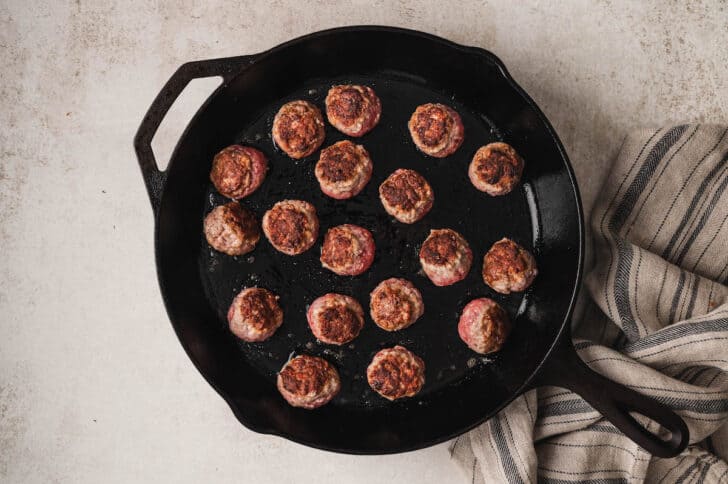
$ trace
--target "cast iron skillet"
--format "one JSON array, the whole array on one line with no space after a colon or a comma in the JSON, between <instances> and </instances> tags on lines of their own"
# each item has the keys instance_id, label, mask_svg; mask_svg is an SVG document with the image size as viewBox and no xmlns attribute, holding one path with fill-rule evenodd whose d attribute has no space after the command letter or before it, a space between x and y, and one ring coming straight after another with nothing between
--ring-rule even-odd
<instances>
[{"instance_id":1,"label":"cast iron skillet","mask_svg":"<svg viewBox=\"0 0 728 484\"><path fill-rule=\"evenodd\" d=\"M688 431L683 421L665 406L592 372L578 357L571 343L569 320L579 285L583 261L583 219L576 182L565 151L544 114L513 80L500 60L485 50L462 46L424 33L387 27L348 27L313 33L256 55L191 62L180 67L154 101L135 138L135 148L155 214L158 276L167 311L182 345L202 375L228 403L238 419L249 428L319 448L348 453L375 454L400 452L429 446L461 434L488 419L524 391L539 385L557 385L577 392L634 441L653 454L664 457L677 455L688 443ZM284 102L302 97L322 107L325 93L333 83L371 84L383 101L381 124L358 141L370 151L375 166L373 178L362 194L349 201L335 201L321 194L313 175L315 156L296 162L283 155L270 140L271 117ZM250 256L228 257L210 250L203 237L202 219L212 207L225 202L208 181L213 154L233 142L256 146L269 156L270 169L262 188L241 202L260 216L277 201L284 198L306 199L316 205L322 225L317 247L296 258L279 254L263 239ZM305 308L315 297L331 291L354 295L366 308L369 293L380 280L394 276L407 277L423 292L426 314L413 326L396 334L382 331L368 319L362 334L350 345L338 348L317 343L306 325ZM312 412L288 406L275 389L275 373L293 353L322 355L337 366L342 378L342 393L329 404ZM391 403L374 394L365 381L365 368L376 350L401 343L422 357L427 365L425 388L416 397ZM226 328L225 312L239 289L253 284L269 288L280 295L286 322L268 342L250 344L239 341ZM464 145L453 155L440 161L420 155L409 138L405 124L416 105L427 102L445 102L462 114L466 135ZM476 258L467 280L446 288L436 288L418 270L417 251L431 228L458 229L470 243ZM499 295L487 288L478 274L487 247L505 235L534 250L541 273L526 294ZM457 338L457 314L469 300L482 295L497 299L513 317L515 327L504 350L487 358L473 353ZM317 257L325 229L346 222L358 223L372 230L378 247L374 265L366 274L343 279L321 268ZM499 139L512 144L527 161L522 186L505 197L490 197L474 189L467 179L467 165L478 146ZM166 171L158 171L150 143L164 115L190 80L219 75L224 81L202 106L181 137ZM385 213L377 197L377 186L398 167L415 168L431 182L435 193L435 208L421 221L410 226L397 223ZM672 432L665 441L641 426L628 412L646 415ZM325 146L345 137L327 125Z\"/></svg>"}]
</instances>

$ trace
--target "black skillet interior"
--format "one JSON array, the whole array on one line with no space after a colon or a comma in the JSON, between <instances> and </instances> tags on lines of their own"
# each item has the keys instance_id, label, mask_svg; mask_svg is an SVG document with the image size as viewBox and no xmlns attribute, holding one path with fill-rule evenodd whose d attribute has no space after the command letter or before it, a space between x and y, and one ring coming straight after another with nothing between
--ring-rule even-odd
<instances>
[{"instance_id":1,"label":"black skillet interior","mask_svg":"<svg viewBox=\"0 0 728 484\"><path fill-rule=\"evenodd\" d=\"M487 296L497 300L514 316L522 306L523 294L502 296L487 288L479 273L481 258L492 243L506 235L530 248L533 244L532 215L524 186L504 197L490 197L476 190L468 181L467 168L474 152L484 144L501 138L487 119L469 111L453 97L391 74L387 75L356 75L312 81L285 97L265 106L259 117L243 128L233 141L255 147L268 154L270 167L265 183L256 193L241 202L259 217L275 202L286 198L310 201L316 208L322 225L318 244L301 256L292 257L279 253L265 240L248 256L230 257L210 249L202 236L199 262L207 297L224 328L231 298L244 287L260 285L280 295L286 323L272 338L262 343L239 343L242 356L271 381L292 352L322 355L337 365L342 379L342 390L335 404L364 408L419 404L427 400L429 394L450 386L477 372L494 373L487 378L496 384L500 378L499 356L481 357L467 348L458 337L456 326L462 307L474 297ZM313 174L317 155L295 162L274 147L270 136L272 119L282 103L295 99L306 99L322 107L327 90L332 84L367 84L376 90L384 106L380 124L369 134L355 141L367 147L375 166L372 180L361 194L348 201L333 200L322 193ZM353 296L366 308L369 294L377 284L388 277L403 277L412 281L421 291L427 308L423 317L408 329L392 333L379 329L368 317L364 331L349 345L340 347L318 343L306 325L306 308L315 298L331 291ZM401 343L427 361L426 386L416 399L393 404L373 393L364 379L366 367L377 350ZM465 144L451 157L437 160L419 153L409 138L406 121L419 103L442 102L453 106L462 116L467 134ZM435 287L420 271L418 249L432 228L455 228L470 242L476 261L466 281L444 288ZM350 222L371 230L378 248L372 268L358 277L342 277L320 267L320 244L327 228ZM378 186L395 168L414 168L432 183L436 201L432 211L420 222L410 225L397 222L384 211L378 197ZM207 210L227 201L208 183ZM325 145L347 138L328 125Z\"/></svg>"},{"instance_id":2,"label":"black skillet interior","mask_svg":"<svg viewBox=\"0 0 728 484\"><path fill-rule=\"evenodd\" d=\"M166 305L181 342L202 374L224 397L242 423L255 430L274 433L316 447L352 453L382 453L402 451L431 445L463 432L492 415L517 395L538 369L566 323L579 278L581 231L578 196L566 158L546 119L489 52L464 47L431 36L397 29L357 28L316 33L264 53L215 92L189 125L169 164L165 188L157 214L157 255L160 282ZM318 154L299 161L291 160L274 147L269 134L273 115L289 99L308 99L323 109L323 100L330 85L349 82L371 85L384 104L381 122L372 132L357 140L369 150L375 166L372 180L361 194L350 201L335 201L321 194L312 171ZM234 258L211 251L202 234L202 220L212 207L225 202L207 180L213 155L232 142L259 147L269 158L270 169L262 188L241 202L259 217L278 200L294 197L312 202L318 210L322 229L316 246L299 257L280 255L264 238L250 255ZM368 316L364 330L352 344L341 347L318 344L306 325L305 310L312 300L328 291L354 295L366 309L370 290L382 279L395 276L408 278L422 291L426 313L413 327L391 334L376 327ZM313 412L289 407L275 390L275 372L295 353L319 354L335 364L342 377L342 392L330 404ZM366 384L365 369L376 350L401 343L425 359L427 383L419 396L391 403L375 395ZM228 332L224 316L233 297L243 286L265 286L280 295L286 322L268 342L250 344L239 341ZM485 286L479 274L484 251L504 235L534 249L541 275L525 295L500 296ZM466 136L462 147L453 155L440 161L420 154L410 140L405 123L416 106L429 101L452 105L463 117ZM466 280L446 288L437 288L420 273L417 252L430 229L449 227L462 233L474 249L474 264ZM485 358L472 352L458 339L456 327L459 312L472 297L489 296L500 302L514 318L514 330L504 350ZM475 190L467 179L467 166L477 147L497 139L512 144L527 161L522 185L508 196L493 198ZM319 267L320 242L327 228L343 223L356 223L372 230L378 250L372 269L359 277L339 277ZM413 168L423 174L434 187L435 207L422 221L412 225L399 224L386 214L378 199L377 186L397 167ZM325 146L346 137L327 125Z\"/></svg>"}]
</instances>

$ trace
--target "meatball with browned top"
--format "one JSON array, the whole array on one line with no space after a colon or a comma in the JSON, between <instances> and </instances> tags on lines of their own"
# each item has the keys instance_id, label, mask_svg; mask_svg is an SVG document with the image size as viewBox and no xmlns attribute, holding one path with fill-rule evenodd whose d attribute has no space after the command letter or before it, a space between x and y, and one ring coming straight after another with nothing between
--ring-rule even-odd
<instances>
[{"instance_id":1,"label":"meatball with browned top","mask_svg":"<svg viewBox=\"0 0 728 484\"><path fill-rule=\"evenodd\" d=\"M519 182L521 178L524 166L523 160L510 145L500 142L494 142L482 147L476 152L470 165L468 173L471 181L476 188L492 196L504 195L512 191Z\"/></svg>"},{"instance_id":2,"label":"meatball with browned top","mask_svg":"<svg viewBox=\"0 0 728 484\"><path fill-rule=\"evenodd\" d=\"M396 346L379 351L373 358L367 369L367 379L371 388L383 397L389 400L393 400L405 397L412 397L420 391L425 382L425 365L423 360L403 346Z\"/></svg>"},{"instance_id":3,"label":"meatball with browned top","mask_svg":"<svg viewBox=\"0 0 728 484\"><path fill-rule=\"evenodd\" d=\"M294 159L299 159L313 154L323 143L325 135L323 118L319 108L307 101L301 100L296 100L283 105L274 118L272 132L273 140L288 156Z\"/></svg>"},{"instance_id":4,"label":"meatball with browned top","mask_svg":"<svg viewBox=\"0 0 728 484\"><path fill-rule=\"evenodd\" d=\"M283 312L278 303L278 297L268 289L254 287L245 289L235 297L228 311L228 321L231 332L245 341L252 342L258 342L270 338L281 325L283 321Z\"/></svg>"},{"instance_id":5,"label":"meatball with browned top","mask_svg":"<svg viewBox=\"0 0 728 484\"><path fill-rule=\"evenodd\" d=\"M531 285L538 273L535 259L529 251L508 238L504 238L492 245L489 251L485 254L482 271L484 282L497 292L504 294L523 291Z\"/></svg>"},{"instance_id":6,"label":"meatball with browned top","mask_svg":"<svg viewBox=\"0 0 728 484\"><path fill-rule=\"evenodd\" d=\"M308 202L297 200L284 200L277 203L264 214L262 225L264 234L270 242L278 251L291 256L301 254L313 246L318 236L319 223L315 207Z\"/></svg>"},{"instance_id":7,"label":"meatball with browned top","mask_svg":"<svg viewBox=\"0 0 728 484\"><path fill-rule=\"evenodd\" d=\"M404 279L391 278L381 282L370 294L370 314L376 325L387 331L395 331L403 329L413 324L424 312L424 305L422 297L418 289L410 282Z\"/></svg>"},{"instance_id":8,"label":"meatball with browned top","mask_svg":"<svg viewBox=\"0 0 728 484\"><path fill-rule=\"evenodd\" d=\"M427 155L438 158L444 158L455 152L463 142L464 136L464 128L461 118L457 112L448 106L437 103L428 103L417 107L410 119L408 125L411 136L418 149Z\"/></svg>"},{"instance_id":9,"label":"meatball with browned top","mask_svg":"<svg viewBox=\"0 0 728 484\"><path fill-rule=\"evenodd\" d=\"M365 148L360 145L356 145L348 140L344 140L321 150L320 158L315 167L315 175L323 192L330 197L341 200L352 198L362 191L371 178L373 169L373 165L369 155Z\"/></svg>"},{"instance_id":10,"label":"meatball with browned top","mask_svg":"<svg viewBox=\"0 0 728 484\"><path fill-rule=\"evenodd\" d=\"M372 234L365 228L351 224L346 224L330 228L324 238L320 259L322 266L339 275L355 276L363 273L370 267L374 259L375 251L375 244Z\"/></svg>"},{"instance_id":11,"label":"meatball with browned top","mask_svg":"<svg viewBox=\"0 0 728 484\"><path fill-rule=\"evenodd\" d=\"M471 350L481 354L486 354L499 351L502 347L511 329L511 324L508 315L504 309L494 301L488 298L479 298L468 303L464 308L458 324L458 334Z\"/></svg>"},{"instance_id":12,"label":"meatball with browned top","mask_svg":"<svg viewBox=\"0 0 728 484\"><path fill-rule=\"evenodd\" d=\"M308 409L318 408L326 404L339 392L341 384L338 372L330 363L322 358L306 355L300 355L293 358L282 367L277 376L277 388L286 401L292 406Z\"/></svg>"},{"instance_id":13,"label":"meatball with browned top","mask_svg":"<svg viewBox=\"0 0 728 484\"><path fill-rule=\"evenodd\" d=\"M447 286L460 281L466 277L470 269L472 261L472 252L466 240L456 231L449 229L432 230L423 244L419 253L420 262L425 273L436 286Z\"/></svg>"},{"instance_id":14,"label":"meatball with browned top","mask_svg":"<svg viewBox=\"0 0 728 484\"><path fill-rule=\"evenodd\" d=\"M434 203L434 194L432 188L425 178L414 170L404 169L397 169L379 187L380 199L386 211L396 219L403 223L412 224L423 218L431 209Z\"/></svg>"},{"instance_id":15,"label":"meatball with browned top","mask_svg":"<svg viewBox=\"0 0 728 484\"><path fill-rule=\"evenodd\" d=\"M244 208L237 202L230 203L216 207L205 217L203 225L205 237L210 246L219 251L232 256L243 255L253 250L260 238L260 230L257 220L252 212Z\"/></svg>"},{"instance_id":16,"label":"meatball with browned top","mask_svg":"<svg viewBox=\"0 0 728 484\"><path fill-rule=\"evenodd\" d=\"M357 337L364 324L364 313L360 304L353 297L334 293L329 293L316 299L309 307L307 314L307 318L310 329L316 338L325 343L339 345L345 344Z\"/></svg>"},{"instance_id":17,"label":"meatball with browned top","mask_svg":"<svg viewBox=\"0 0 728 484\"><path fill-rule=\"evenodd\" d=\"M358 137L362 136L371 130L379 121L381 113L381 102L374 90L367 86L355 85L335 85L329 90L325 101L328 120L336 129L349 136Z\"/></svg>"},{"instance_id":18,"label":"meatball with browned top","mask_svg":"<svg viewBox=\"0 0 728 484\"><path fill-rule=\"evenodd\" d=\"M240 199L252 194L263 182L268 168L266 156L257 149L239 145L232 145L225 148L214 157L210 174L210 179L219 193L229 198Z\"/></svg>"}]
</instances>

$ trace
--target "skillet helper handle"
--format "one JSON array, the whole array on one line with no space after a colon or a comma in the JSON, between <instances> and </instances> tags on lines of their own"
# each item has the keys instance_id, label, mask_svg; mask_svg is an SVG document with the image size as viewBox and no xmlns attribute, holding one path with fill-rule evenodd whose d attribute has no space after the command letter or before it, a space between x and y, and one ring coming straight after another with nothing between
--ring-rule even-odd
<instances>
[{"instance_id":1,"label":"skillet helper handle","mask_svg":"<svg viewBox=\"0 0 728 484\"><path fill-rule=\"evenodd\" d=\"M159 170L151 145L152 140L165 116L178 97L189 83L194 79L221 76L226 83L243 68L253 62L256 56L239 56L189 62L181 65L170 78L156 97L143 119L134 139L134 145L138 160L153 209L156 215L160 203L167 175L166 171Z\"/></svg>"},{"instance_id":2,"label":"skillet helper handle","mask_svg":"<svg viewBox=\"0 0 728 484\"><path fill-rule=\"evenodd\" d=\"M550 385L566 388L578 394L629 438L653 455L664 458L673 457L681 453L687 446L689 439L689 431L684 421L668 407L650 397L641 394L627 387L612 381L589 368L578 355L568 336L564 342L564 338L546 366L538 376L535 386ZM672 434L668 440L664 440L643 427L629 412L643 415L658 423Z\"/></svg>"}]
</instances>

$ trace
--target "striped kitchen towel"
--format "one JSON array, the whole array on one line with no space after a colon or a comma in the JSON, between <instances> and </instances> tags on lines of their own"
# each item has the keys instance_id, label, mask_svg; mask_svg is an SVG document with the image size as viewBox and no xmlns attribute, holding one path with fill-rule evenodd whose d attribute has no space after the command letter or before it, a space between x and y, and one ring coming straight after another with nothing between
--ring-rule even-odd
<instances>
[{"instance_id":1,"label":"striped kitchen towel","mask_svg":"<svg viewBox=\"0 0 728 484\"><path fill-rule=\"evenodd\" d=\"M590 218L596 261L585 281L590 297L574 339L580 356L596 371L668 405L684 419L690 430L690 445L679 457L665 459L653 457L627 438L574 393L560 388L542 387L522 395L490 421L451 442L451 457L466 472L467 482L480 483L619 483L728 482L728 273L728 127L684 125L656 130L639 130L626 138Z\"/></svg>"}]
</instances>

